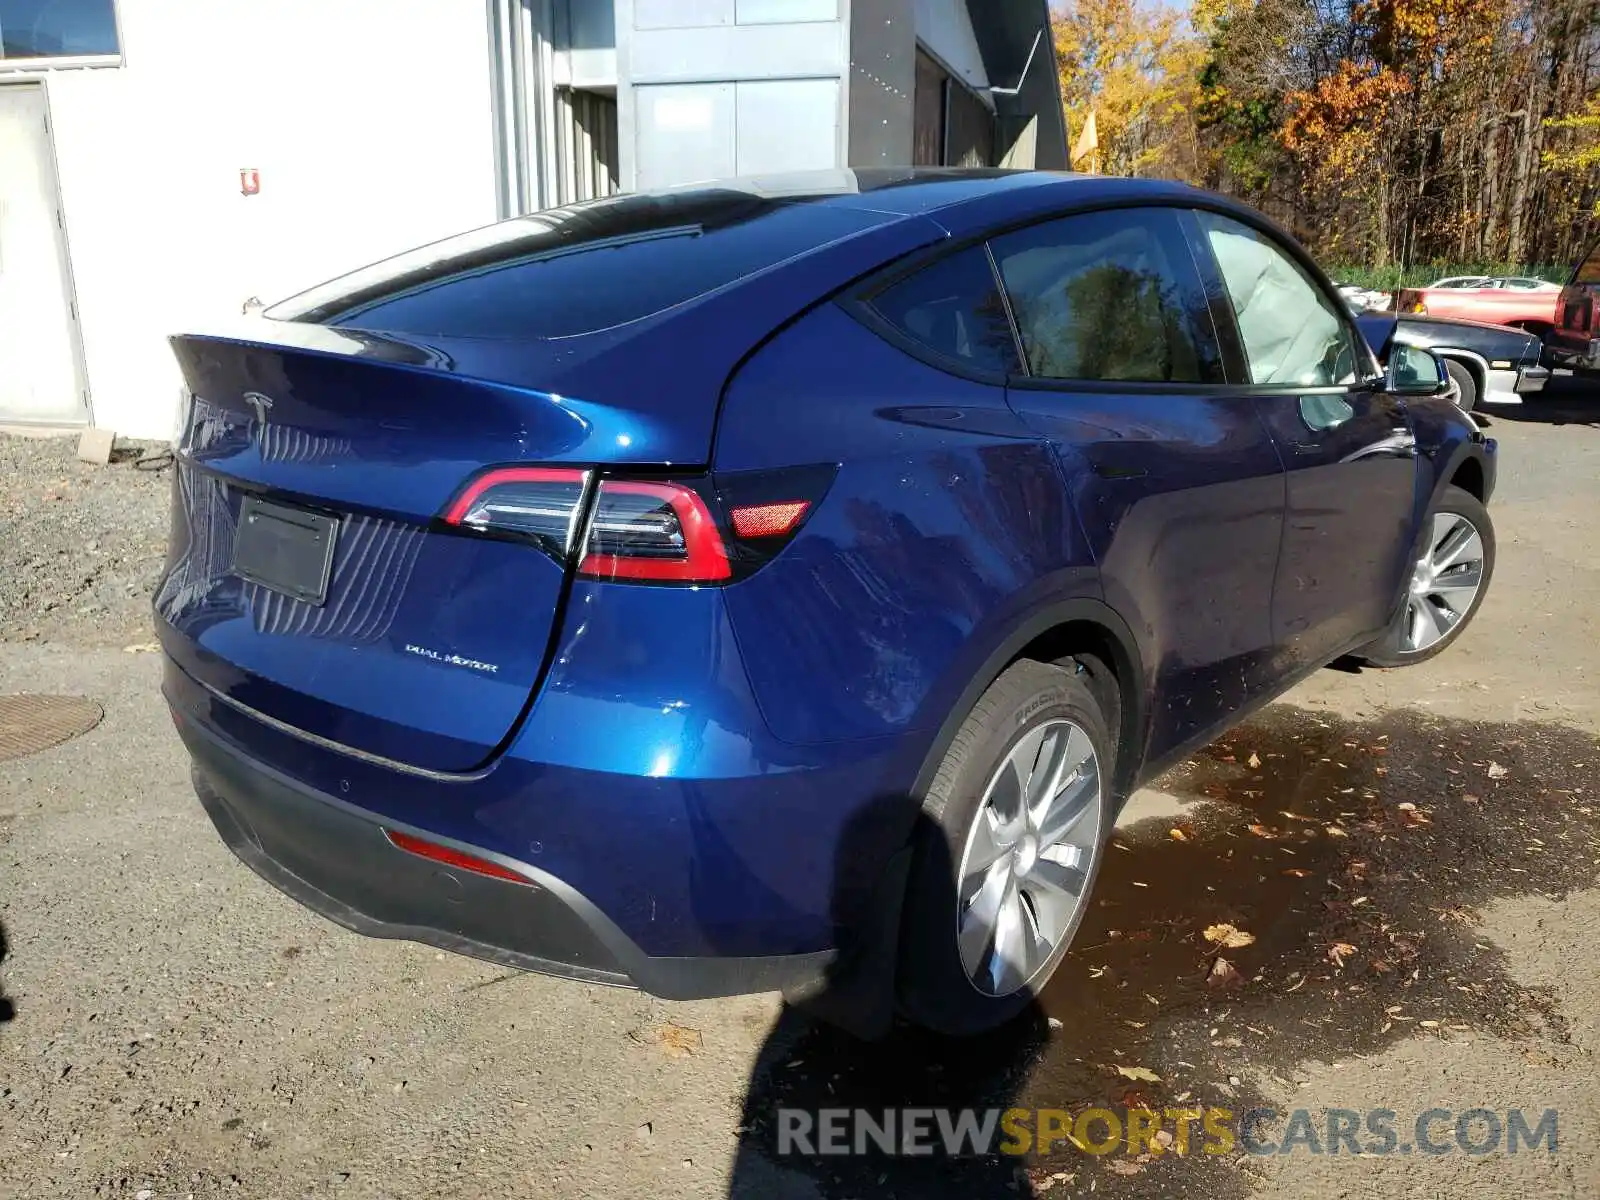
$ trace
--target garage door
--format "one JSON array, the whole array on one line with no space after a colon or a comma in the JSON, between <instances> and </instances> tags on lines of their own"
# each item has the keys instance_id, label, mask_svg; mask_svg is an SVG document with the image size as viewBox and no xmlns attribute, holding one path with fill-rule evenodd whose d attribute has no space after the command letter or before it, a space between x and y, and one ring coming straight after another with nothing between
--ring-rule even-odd
<instances>
[{"instance_id":1,"label":"garage door","mask_svg":"<svg viewBox=\"0 0 1600 1200\"><path fill-rule=\"evenodd\" d=\"M43 91L38 84L0 84L0 422L39 424L80 424L89 418L80 375L56 180Z\"/></svg>"}]
</instances>

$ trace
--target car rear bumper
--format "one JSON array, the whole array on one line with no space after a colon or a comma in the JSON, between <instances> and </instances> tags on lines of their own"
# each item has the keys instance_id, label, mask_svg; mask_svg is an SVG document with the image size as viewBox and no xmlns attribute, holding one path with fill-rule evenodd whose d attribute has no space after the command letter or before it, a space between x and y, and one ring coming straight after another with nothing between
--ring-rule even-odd
<instances>
[{"instance_id":1,"label":"car rear bumper","mask_svg":"<svg viewBox=\"0 0 1600 1200\"><path fill-rule=\"evenodd\" d=\"M368 936L409 939L519 969L614 986L634 986L666 998L683 999L805 987L820 979L835 956L832 951L761 957L665 957L648 955L592 902L558 878L507 856L380 816L309 788L254 759L173 707L178 729L192 756L195 789L204 808L228 846L260 876L302 904L345 927ZM395 846L385 831L408 834L514 871L527 882L513 882L438 863Z\"/></svg>"},{"instance_id":2,"label":"car rear bumper","mask_svg":"<svg viewBox=\"0 0 1600 1200\"><path fill-rule=\"evenodd\" d=\"M1485 385L1482 402L1492 404L1521 404L1523 396L1541 391L1547 382L1550 374L1547 368L1535 365L1505 368L1491 368L1486 373Z\"/></svg>"},{"instance_id":3,"label":"car rear bumper","mask_svg":"<svg viewBox=\"0 0 1600 1200\"><path fill-rule=\"evenodd\" d=\"M1558 329L1545 338L1543 361L1544 366L1572 369L1600 370L1600 339L1590 339L1580 335L1565 335Z\"/></svg>"}]
</instances>

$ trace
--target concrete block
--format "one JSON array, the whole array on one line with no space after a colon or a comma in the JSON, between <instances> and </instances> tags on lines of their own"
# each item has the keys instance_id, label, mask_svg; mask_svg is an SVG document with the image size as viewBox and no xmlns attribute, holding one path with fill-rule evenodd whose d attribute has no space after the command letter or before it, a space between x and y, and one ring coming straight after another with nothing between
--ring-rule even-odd
<instances>
[{"instance_id":1,"label":"concrete block","mask_svg":"<svg viewBox=\"0 0 1600 1200\"><path fill-rule=\"evenodd\" d=\"M100 428L88 428L81 433L76 455L80 461L103 466L109 463L115 439L114 430Z\"/></svg>"}]
</instances>

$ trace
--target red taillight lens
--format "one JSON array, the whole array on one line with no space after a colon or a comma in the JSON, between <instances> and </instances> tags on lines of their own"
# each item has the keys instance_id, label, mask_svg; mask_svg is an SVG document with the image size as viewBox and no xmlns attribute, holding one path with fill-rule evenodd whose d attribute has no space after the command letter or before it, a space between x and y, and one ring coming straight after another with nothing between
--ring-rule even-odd
<instances>
[{"instance_id":1,"label":"red taillight lens","mask_svg":"<svg viewBox=\"0 0 1600 1200\"><path fill-rule=\"evenodd\" d=\"M565 558L576 538L588 472L578 469L513 467L488 471L473 481L447 509L443 519L450 524L488 532L517 535L534 539L559 558Z\"/></svg>"},{"instance_id":2,"label":"red taillight lens","mask_svg":"<svg viewBox=\"0 0 1600 1200\"><path fill-rule=\"evenodd\" d=\"M727 549L702 496L689 487L672 482L605 480L599 485L578 572L591 577L683 582L714 582L728 579L732 575Z\"/></svg>"},{"instance_id":3,"label":"red taillight lens","mask_svg":"<svg viewBox=\"0 0 1600 1200\"><path fill-rule=\"evenodd\" d=\"M793 530L809 508L810 501L798 500L734 507L731 512L731 519L736 535L742 538L759 538L785 535Z\"/></svg>"},{"instance_id":4,"label":"red taillight lens","mask_svg":"<svg viewBox=\"0 0 1600 1200\"><path fill-rule=\"evenodd\" d=\"M597 482L593 502L584 506L589 473L578 469L513 467L490 470L477 478L453 501L442 518L446 523L483 532L529 538L564 563L577 555L577 573L591 577L682 583L717 582L732 577L727 548L704 498L688 485L664 481L604 479Z\"/></svg>"},{"instance_id":5,"label":"red taillight lens","mask_svg":"<svg viewBox=\"0 0 1600 1200\"><path fill-rule=\"evenodd\" d=\"M389 841L398 848L439 863L493 878L529 885L529 880L521 874L499 864L440 844L428 841L400 831L385 829L384 834Z\"/></svg>"},{"instance_id":6,"label":"red taillight lens","mask_svg":"<svg viewBox=\"0 0 1600 1200\"><path fill-rule=\"evenodd\" d=\"M532 541L580 575L593 578L674 584L722 583L744 578L781 552L814 512L837 472L830 463L797 467L737 472L680 481L608 477L596 469L521 466L492 468L472 479L441 515L446 524L487 534Z\"/></svg>"}]
</instances>

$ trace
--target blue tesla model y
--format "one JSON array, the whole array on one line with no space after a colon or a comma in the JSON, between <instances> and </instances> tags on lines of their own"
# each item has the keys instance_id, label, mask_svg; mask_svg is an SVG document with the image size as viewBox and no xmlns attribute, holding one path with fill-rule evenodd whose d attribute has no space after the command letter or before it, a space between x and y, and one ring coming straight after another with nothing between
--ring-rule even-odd
<instances>
[{"instance_id":1,"label":"blue tesla model y","mask_svg":"<svg viewBox=\"0 0 1600 1200\"><path fill-rule=\"evenodd\" d=\"M1028 173L855 171L622 196L507 221L362 269L219 333L173 339L187 385L168 563L156 602L168 702L193 759L197 793L223 839L253 870L306 905L357 932L417 940L499 963L680 998L774 989L815 996L821 980L946 1033L988 1029L1023 1008L1068 951L1119 806L1133 788L1332 659L1354 654L1383 667L1426 660L1461 635L1490 583L1495 444L1451 404L1435 359L1408 349L1381 371L1338 295L1300 247L1255 212L1174 183Z\"/></svg>"}]
</instances>

